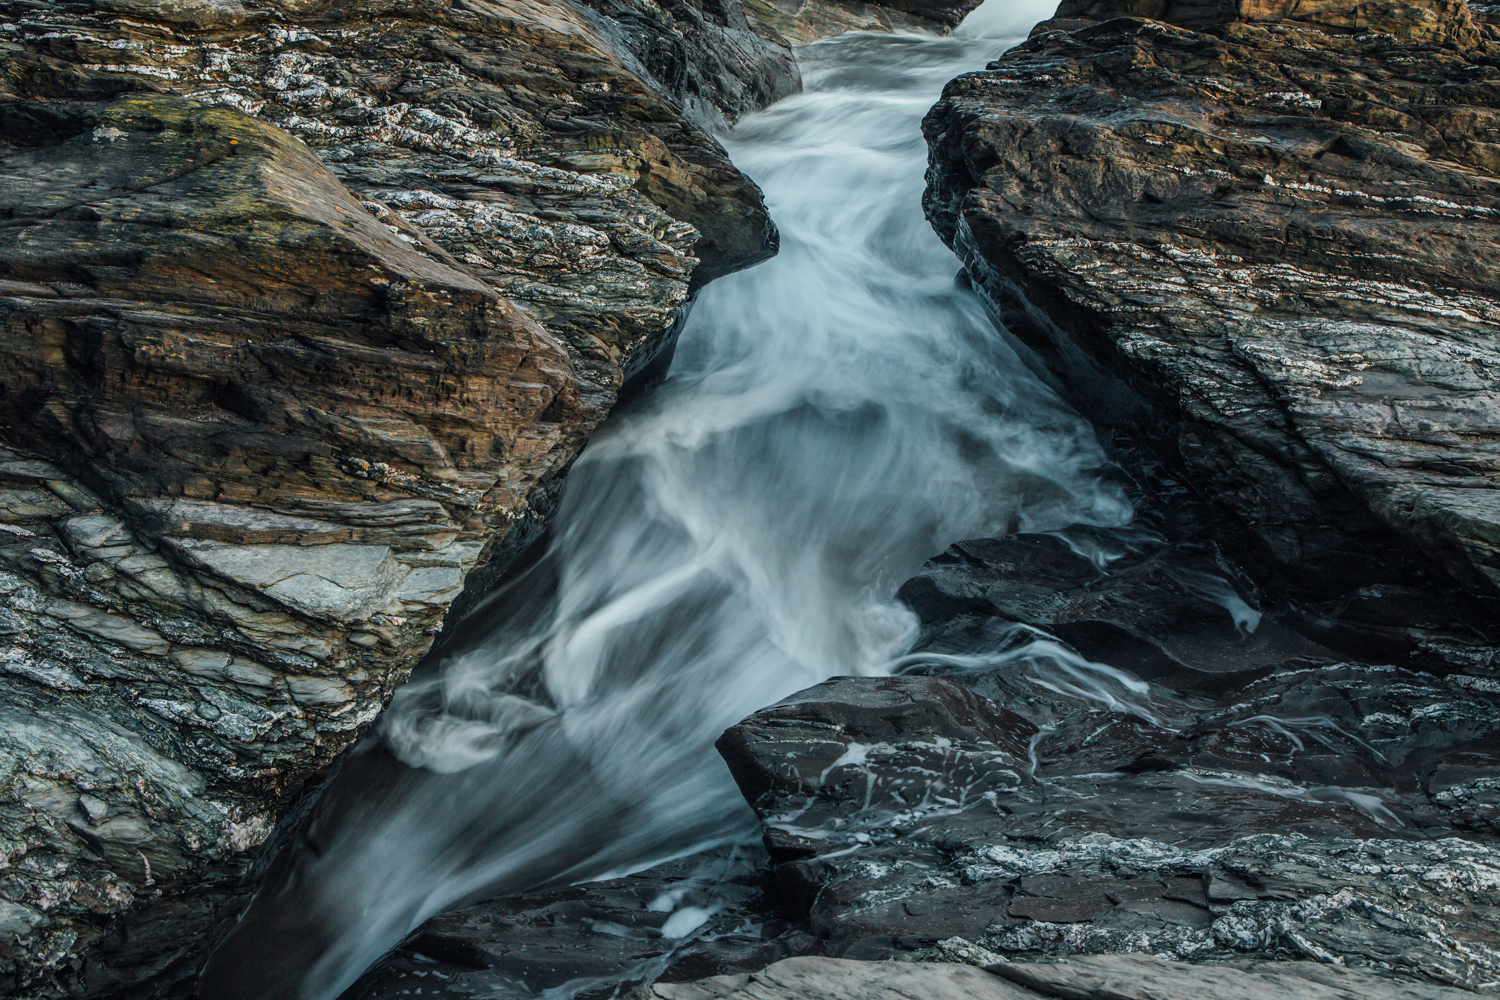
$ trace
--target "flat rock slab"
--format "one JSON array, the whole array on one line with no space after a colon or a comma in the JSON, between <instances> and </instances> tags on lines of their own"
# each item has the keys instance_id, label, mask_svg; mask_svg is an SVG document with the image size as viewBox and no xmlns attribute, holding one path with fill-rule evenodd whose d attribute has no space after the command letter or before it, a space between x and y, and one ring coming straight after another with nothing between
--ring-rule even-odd
<instances>
[{"instance_id":1,"label":"flat rock slab","mask_svg":"<svg viewBox=\"0 0 1500 1000\"><path fill-rule=\"evenodd\" d=\"M758 973L712 978L691 983L658 984L637 994L638 1000L849 1000L886 1000L894 996L918 1000L1032 1000L1040 995L978 968L959 964L937 963L871 962L801 956L781 961Z\"/></svg>"},{"instance_id":2,"label":"flat rock slab","mask_svg":"<svg viewBox=\"0 0 1500 1000\"><path fill-rule=\"evenodd\" d=\"M1296 998L1303 1000L1462 1000L1474 995L1465 991L1422 984L1399 982L1336 966L1310 962L1267 962L1236 966L1199 966L1136 954L1084 956L1053 963L999 963L985 968L1045 996L1081 1000L1262 1000L1273 997Z\"/></svg>"},{"instance_id":3,"label":"flat rock slab","mask_svg":"<svg viewBox=\"0 0 1500 1000\"><path fill-rule=\"evenodd\" d=\"M1081 957L1053 963L1000 963L981 969L965 965L930 962L875 962L815 957L788 958L756 973L715 977L691 983L661 983L636 992L636 1000L885 1000L893 996L916 1000L1018 1000L1050 996L1067 1000L1262 1000L1285 998L1304 1000L1460 1000L1473 995L1456 989L1396 981L1330 965L1308 962L1257 963L1245 966L1202 966L1134 954Z\"/></svg>"}]
</instances>

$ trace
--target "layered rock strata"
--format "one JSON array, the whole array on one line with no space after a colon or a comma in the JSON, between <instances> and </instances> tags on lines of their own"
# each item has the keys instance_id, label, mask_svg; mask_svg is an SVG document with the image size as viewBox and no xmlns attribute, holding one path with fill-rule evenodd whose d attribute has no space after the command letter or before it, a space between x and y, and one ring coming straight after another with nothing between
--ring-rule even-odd
<instances>
[{"instance_id":1,"label":"layered rock strata","mask_svg":"<svg viewBox=\"0 0 1500 1000\"><path fill-rule=\"evenodd\" d=\"M877 3L843 0L746 0L745 7L755 18L795 44L807 44L824 37L852 30L875 31L906 30L945 31L957 27L970 12L980 5L976 0L887 0Z\"/></svg>"},{"instance_id":2,"label":"layered rock strata","mask_svg":"<svg viewBox=\"0 0 1500 1000\"><path fill-rule=\"evenodd\" d=\"M1500 691L1486 672L1436 674L1350 658L1358 633L1315 627L1294 610L1251 607L1255 592L1214 567L1212 550L1191 541L1165 546L1127 533L1076 533L963 542L932 563L901 592L924 621L923 638L895 678L836 678L754 715L722 737L719 748L765 824L772 888L786 915L802 914L818 954L857 959L948 957L980 962L1143 951L1197 964L1299 960L1333 963L1392 978L1422 996L1427 984L1481 991L1494 981L1500 950L1493 923L1500 858Z\"/></svg>"},{"instance_id":3,"label":"layered rock strata","mask_svg":"<svg viewBox=\"0 0 1500 1000\"><path fill-rule=\"evenodd\" d=\"M725 756L767 824L767 841L782 892L805 908L822 954L868 959L923 954L956 936L1008 955L1064 955L1137 951L1197 962L1293 957L1338 962L1471 990L1492 981L1500 948L1489 914L1497 902L1492 880L1500 869L1485 783L1469 774L1483 740L1493 740L1494 704L1389 672L1328 668L1290 675L1170 732L1137 717L1075 710L1045 729L995 703L975 708L975 694L939 676L838 680L757 715L725 736ZM1412 721L1405 740L1377 731L1397 718L1420 720L1426 710L1449 735L1477 716L1488 718L1489 734L1428 758L1411 748L1431 735L1427 723ZM1018 685L998 670L975 679L1014 699ZM1309 714L1340 699L1359 706L1360 718ZM1373 774L1387 765L1406 781Z\"/></svg>"},{"instance_id":4,"label":"layered rock strata","mask_svg":"<svg viewBox=\"0 0 1500 1000\"><path fill-rule=\"evenodd\" d=\"M1350 970L1304 962L1212 969L1165 961L1141 954L1039 963L998 963L987 965L984 972L960 964L931 962L879 963L820 958L789 959L755 973L710 978L693 983L659 984L636 995L643 1000L809 1000L816 998L857 1000L898 995L916 1000L944 1000L971 997L993 1000L1035 1000L1044 996L1074 1000L1180 1000L1185 997L1212 997L1216 1000L1269 1000L1274 997L1296 997L1308 1000L1458 1000L1471 994L1443 988L1401 986Z\"/></svg>"},{"instance_id":5,"label":"layered rock strata","mask_svg":"<svg viewBox=\"0 0 1500 1000\"><path fill-rule=\"evenodd\" d=\"M1500 515L1495 344L1500 311L1494 242L1500 211L1500 121L1494 108L1500 61L1492 26L1474 20L1462 2L1207 4L1070 0L1026 42L986 69L954 80L924 123L932 154L926 204L931 221L1008 323L1093 418L1146 438L1249 527L1264 565L1309 596L1334 597L1358 585L1461 586L1492 603L1500 582Z\"/></svg>"},{"instance_id":6,"label":"layered rock strata","mask_svg":"<svg viewBox=\"0 0 1500 1000\"><path fill-rule=\"evenodd\" d=\"M0 3L0 631L0 995L98 996L182 973L215 924L242 901L256 848L420 659L472 572L515 547L512 529L543 514L562 470L612 405L623 382L663 348L695 285L771 255L777 238L758 193L706 131L797 89L789 48L735 4L603 7L538 2L345 5L133 0L94 3Z\"/></svg>"}]
</instances>

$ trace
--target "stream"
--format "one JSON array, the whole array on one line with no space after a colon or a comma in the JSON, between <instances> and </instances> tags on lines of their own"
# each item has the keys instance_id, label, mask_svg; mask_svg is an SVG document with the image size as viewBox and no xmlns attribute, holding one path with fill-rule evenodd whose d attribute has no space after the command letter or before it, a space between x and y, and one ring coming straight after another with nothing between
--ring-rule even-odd
<instances>
[{"instance_id":1,"label":"stream","mask_svg":"<svg viewBox=\"0 0 1500 1000\"><path fill-rule=\"evenodd\" d=\"M712 746L721 731L755 710L833 675L889 673L917 637L917 618L893 595L932 556L957 539L1129 522L1130 503L1100 472L1107 463L1091 428L1030 374L994 327L920 210L926 154L919 121L949 79L998 55L1048 12L1042 4L990 0L953 36L853 33L799 49L805 91L744 120L724 142L737 165L760 184L783 236L779 257L709 285L695 305L667 379L648 399L613 417L574 466L544 555L470 614L469 644L399 692L372 739L353 756L208 971L214 997L331 999L432 914L487 897L615 875L755 836L755 819Z\"/></svg>"}]
</instances>

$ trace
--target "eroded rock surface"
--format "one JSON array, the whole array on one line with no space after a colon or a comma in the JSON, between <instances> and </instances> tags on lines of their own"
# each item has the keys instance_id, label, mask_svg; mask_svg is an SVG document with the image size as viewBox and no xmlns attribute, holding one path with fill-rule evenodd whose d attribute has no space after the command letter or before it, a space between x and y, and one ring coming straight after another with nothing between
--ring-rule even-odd
<instances>
[{"instance_id":1,"label":"eroded rock surface","mask_svg":"<svg viewBox=\"0 0 1500 1000\"><path fill-rule=\"evenodd\" d=\"M846 31L928 30L945 31L956 27L980 4L974 0L888 0L878 3L843 0L746 0L745 7L755 18L795 44L805 44Z\"/></svg>"},{"instance_id":2,"label":"eroded rock surface","mask_svg":"<svg viewBox=\"0 0 1500 1000\"><path fill-rule=\"evenodd\" d=\"M1241 968L1204 968L1138 954L1074 959L1052 963L997 963L986 966L987 973L958 964L931 962L878 963L824 958L787 959L756 973L712 978L693 983L660 984L636 994L644 1000L793 1000L824 998L850 1000L897 995L916 1000L974 997L1013 1000L1058 997L1068 1000L1181 1000L1192 997L1212 997L1216 1000L1257 1000L1291 996L1308 1000L1455 1000L1472 994L1450 989L1396 984L1354 971L1306 962L1290 962L1267 966L1251 964Z\"/></svg>"},{"instance_id":3,"label":"eroded rock surface","mask_svg":"<svg viewBox=\"0 0 1500 1000\"><path fill-rule=\"evenodd\" d=\"M1273 606L1191 538L1172 543L1144 529L961 542L901 591L924 621L923 638L895 678L836 678L763 711L726 733L718 746L765 825L775 895L789 914L804 914L820 954L852 958L965 956L942 942L957 937L1010 957L1145 952L1194 962L1305 959L1470 990L1493 983L1500 946L1494 931L1500 834L1500 690L1487 670L1434 672L1347 658L1369 636L1339 630L1291 605Z\"/></svg>"},{"instance_id":4,"label":"eroded rock surface","mask_svg":"<svg viewBox=\"0 0 1500 1000\"><path fill-rule=\"evenodd\" d=\"M920 952L956 935L1008 954L1071 954L1138 950L1195 961L1294 956L1400 972L1473 990L1492 980L1497 946L1492 919L1500 860L1490 831L1478 835L1451 806L1494 779L1450 795L1445 780L1474 763L1462 750L1426 771L1442 787L1406 799L1356 770L1353 760L1307 737L1319 727L1258 701L1231 716L1200 719L1189 732L1136 743L1151 727L1140 720L1083 715L1049 730L1032 729L1030 752L1009 746L1027 730L1020 719L1004 743L905 724L911 709L890 712L888 725L862 725L870 709L899 691L916 710L952 699L955 685L929 676L892 681L840 680L739 726L725 737L725 755L749 793L768 785L757 800L782 890L803 900L824 953L865 959ZM1190 747L1206 737L1216 750L1175 761L1162 746ZM1327 725L1335 741L1362 742L1370 730ZM1302 758L1303 774L1281 765L1263 749ZM1103 762L1088 751L1093 743L1107 756L1137 757Z\"/></svg>"},{"instance_id":5,"label":"eroded rock surface","mask_svg":"<svg viewBox=\"0 0 1500 1000\"><path fill-rule=\"evenodd\" d=\"M636 994L644 1000L819 1000L871 1000L895 995L920 1000L1033 1000L1038 994L989 973L959 963L872 963L823 958L792 958L753 973L707 979L694 983L660 984Z\"/></svg>"},{"instance_id":6,"label":"eroded rock surface","mask_svg":"<svg viewBox=\"0 0 1500 1000\"><path fill-rule=\"evenodd\" d=\"M799 924L780 917L765 895L765 855L753 844L659 865L632 876L495 899L462 911L436 916L344 993L345 1000L384 1000L423 991L422 995L483 996L519 1000L550 990L583 986L585 993L603 995L642 983L687 981L763 968L779 959L816 950L817 943Z\"/></svg>"},{"instance_id":7,"label":"eroded rock surface","mask_svg":"<svg viewBox=\"0 0 1500 1000\"><path fill-rule=\"evenodd\" d=\"M1293 4L1089 3L1077 0L989 69L954 80L924 124L931 145L928 216L999 310L1094 419L1156 438L1158 449L1251 528L1266 564L1308 592L1332 597L1358 586L1426 584L1444 574L1492 600L1498 586L1496 341L1500 312L1493 246L1500 209L1500 123L1494 107L1500 60L1492 29L1457 2Z\"/></svg>"},{"instance_id":8,"label":"eroded rock surface","mask_svg":"<svg viewBox=\"0 0 1500 1000\"><path fill-rule=\"evenodd\" d=\"M0 730L0 994L99 996L187 973L214 925L243 902L255 849L421 658L476 567L503 563L552 502L560 474L613 404L622 384L661 352L695 285L770 256L777 238L754 184L733 168L708 130L797 89L788 46L733 5L593 9L565 3L301 4L210 2L18 3L0 3L0 594L0 697L7 720Z\"/></svg>"},{"instance_id":9,"label":"eroded rock surface","mask_svg":"<svg viewBox=\"0 0 1500 1000\"><path fill-rule=\"evenodd\" d=\"M1391 982L1335 965L1306 962L1242 962L1219 968L1187 965L1141 954L1080 957L1051 963L1021 963L1003 962L987 966L991 972L1043 994L1079 1000L1103 1000L1124 995L1139 1000L1166 1000L1170 997L1212 997L1216 1000L1248 1000L1252 998L1297 997L1307 1000L1356 1000L1362 998L1401 1000L1459 1000L1473 995L1449 988Z\"/></svg>"}]
</instances>

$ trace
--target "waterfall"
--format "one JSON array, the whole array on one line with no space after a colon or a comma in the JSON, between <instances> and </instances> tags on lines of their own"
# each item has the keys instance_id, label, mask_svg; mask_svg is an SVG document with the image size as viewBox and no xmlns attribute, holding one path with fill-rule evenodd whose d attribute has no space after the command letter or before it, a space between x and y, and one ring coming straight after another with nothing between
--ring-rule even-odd
<instances>
[{"instance_id":1,"label":"waterfall","mask_svg":"<svg viewBox=\"0 0 1500 1000\"><path fill-rule=\"evenodd\" d=\"M1129 502L1098 476L1105 460L1090 427L1039 382L1005 344L921 214L926 149L918 124L947 81L1013 45L1051 6L990 0L954 35L853 33L798 50L806 90L748 118L724 141L736 164L760 184L784 238L777 259L710 284L694 307L668 378L652 396L612 418L575 464L544 555L470 615L467 644L399 692L371 741L346 764L296 846L282 855L255 904L210 966L216 997L331 999L426 917L469 900L627 871L754 832L754 819L711 745L722 730L757 709L833 675L887 673L916 637L916 618L893 597L898 586L955 539L1129 521Z\"/></svg>"}]
</instances>

